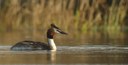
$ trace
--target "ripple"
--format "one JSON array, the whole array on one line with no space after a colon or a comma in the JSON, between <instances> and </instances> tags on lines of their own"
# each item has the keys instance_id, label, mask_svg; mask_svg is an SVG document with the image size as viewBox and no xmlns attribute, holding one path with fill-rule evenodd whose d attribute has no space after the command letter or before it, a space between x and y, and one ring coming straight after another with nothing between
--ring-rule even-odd
<instances>
[{"instance_id":1,"label":"ripple","mask_svg":"<svg viewBox=\"0 0 128 65\"><path fill-rule=\"evenodd\" d=\"M116 46L102 45L81 45L79 46L57 46L58 50L57 49L57 53L65 53L70 54L74 53L72 54L77 53L75 54L79 53L77 54L84 53L128 53L128 47L120 46ZM0 54L7 53L23 54L44 54L48 52L45 50L30 51L29 52L27 51L12 51L10 50L11 46L0 46Z\"/></svg>"}]
</instances>

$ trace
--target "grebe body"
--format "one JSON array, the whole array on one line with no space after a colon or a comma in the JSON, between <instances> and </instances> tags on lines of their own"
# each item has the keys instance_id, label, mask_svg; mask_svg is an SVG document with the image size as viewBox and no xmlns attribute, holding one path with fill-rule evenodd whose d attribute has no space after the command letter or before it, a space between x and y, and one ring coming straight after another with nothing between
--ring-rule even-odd
<instances>
[{"instance_id":1,"label":"grebe body","mask_svg":"<svg viewBox=\"0 0 128 65\"><path fill-rule=\"evenodd\" d=\"M57 50L55 43L53 38L56 33L64 34L68 34L64 32L63 31L53 24L50 25L52 26L48 29L47 34L48 43L39 42L33 41L23 41L16 43L13 47L12 45L11 50L19 51L23 51L26 50L24 51L29 50Z\"/></svg>"}]
</instances>

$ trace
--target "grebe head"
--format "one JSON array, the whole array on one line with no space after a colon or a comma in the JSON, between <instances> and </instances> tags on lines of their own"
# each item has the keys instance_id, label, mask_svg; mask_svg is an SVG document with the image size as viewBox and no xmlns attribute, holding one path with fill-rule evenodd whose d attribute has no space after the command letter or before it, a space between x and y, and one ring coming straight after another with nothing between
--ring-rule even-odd
<instances>
[{"instance_id":1,"label":"grebe head","mask_svg":"<svg viewBox=\"0 0 128 65\"><path fill-rule=\"evenodd\" d=\"M53 37L56 33L63 34L68 34L66 33L57 27L56 25L52 24L51 23L51 27L48 29L47 33L47 37L52 39Z\"/></svg>"}]
</instances>

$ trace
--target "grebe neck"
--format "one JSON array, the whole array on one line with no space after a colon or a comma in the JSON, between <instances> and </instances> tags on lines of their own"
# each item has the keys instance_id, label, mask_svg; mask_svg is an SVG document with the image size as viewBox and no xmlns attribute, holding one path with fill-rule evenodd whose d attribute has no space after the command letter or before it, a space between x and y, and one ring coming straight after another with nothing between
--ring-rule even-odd
<instances>
[{"instance_id":1,"label":"grebe neck","mask_svg":"<svg viewBox=\"0 0 128 65\"><path fill-rule=\"evenodd\" d=\"M50 46L51 50L57 50L54 40L55 39L49 38L48 39L48 45Z\"/></svg>"}]
</instances>

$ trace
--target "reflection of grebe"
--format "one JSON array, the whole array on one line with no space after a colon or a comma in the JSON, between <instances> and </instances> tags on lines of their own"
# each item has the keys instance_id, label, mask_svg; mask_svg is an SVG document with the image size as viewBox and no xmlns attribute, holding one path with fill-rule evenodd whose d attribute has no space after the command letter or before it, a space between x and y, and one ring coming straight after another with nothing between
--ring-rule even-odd
<instances>
[{"instance_id":1,"label":"reflection of grebe","mask_svg":"<svg viewBox=\"0 0 128 65\"><path fill-rule=\"evenodd\" d=\"M50 64L56 63L56 51L48 51L47 56L48 63L52 63Z\"/></svg>"},{"instance_id":2,"label":"reflection of grebe","mask_svg":"<svg viewBox=\"0 0 128 65\"><path fill-rule=\"evenodd\" d=\"M23 50L56 50L57 49L53 39L53 35L54 37L55 33L66 34L68 33L63 32L63 31L53 24L52 23L50 28L49 28L47 32L48 44L42 43L42 42L28 41L24 41L16 43L15 45L11 47L11 50L18 50L16 51Z\"/></svg>"}]
</instances>

